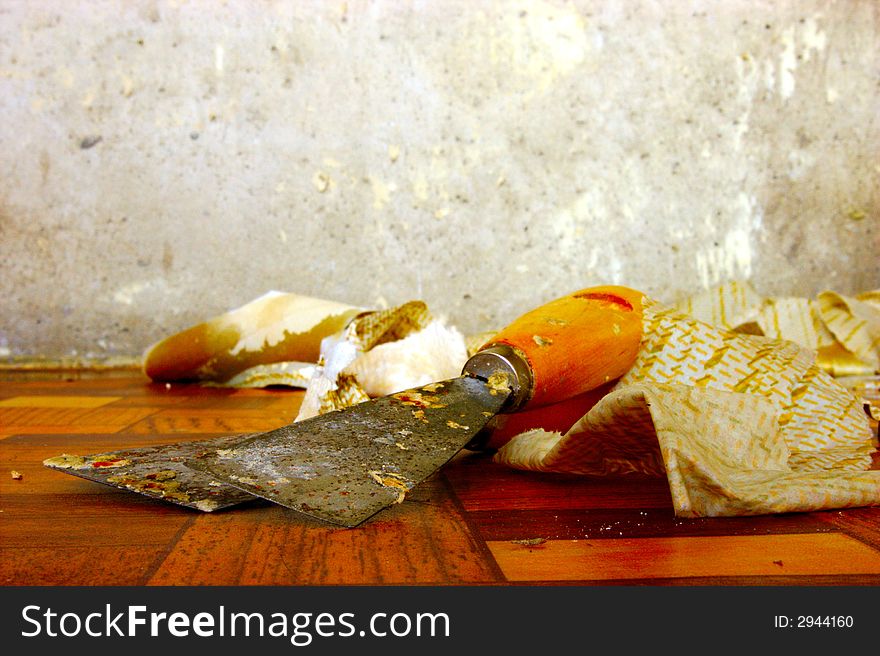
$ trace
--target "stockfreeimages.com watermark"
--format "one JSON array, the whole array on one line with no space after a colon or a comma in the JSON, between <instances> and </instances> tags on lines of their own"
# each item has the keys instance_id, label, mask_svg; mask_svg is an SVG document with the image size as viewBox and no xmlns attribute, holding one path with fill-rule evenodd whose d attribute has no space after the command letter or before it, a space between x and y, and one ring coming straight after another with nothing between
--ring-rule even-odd
<instances>
[{"instance_id":1,"label":"stockfreeimages.com watermark","mask_svg":"<svg viewBox=\"0 0 880 656\"><path fill-rule=\"evenodd\" d=\"M122 637L131 638L169 636L177 638L194 637L206 638L225 637L287 638L293 646L308 646L317 637L325 638L372 637L384 638L421 637L450 637L450 619L446 613L427 613L378 612L369 616L369 620L359 629L355 613L301 612L290 614L279 612L231 612L221 605L214 612L153 612L143 605L130 605L119 611L106 604L103 610L86 613L58 611L36 605L22 607L22 637L72 638L77 637Z\"/></svg>"}]
</instances>

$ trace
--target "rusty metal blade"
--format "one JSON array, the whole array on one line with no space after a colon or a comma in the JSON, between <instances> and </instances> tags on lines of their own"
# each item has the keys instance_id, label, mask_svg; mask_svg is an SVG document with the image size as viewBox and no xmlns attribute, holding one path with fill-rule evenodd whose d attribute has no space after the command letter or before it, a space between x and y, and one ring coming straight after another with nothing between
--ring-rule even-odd
<instances>
[{"instance_id":1,"label":"rusty metal blade","mask_svg":"<svg viewBox=\"0 0 880 656\"><path fill-rule=\"evenodd\" d=\"M320 519L345 526L355 526L389 505L402 501L406 492L438 469L467 444L501 408L510 392L477 378L465 376L373 400L286 426L223 448L206 451L189 462L190 467L201 469L220 480L279 504Z\"/></svg>"},{"instance_id":2,"label":"rusty metal blade","mask_svg":"<svg viewBox=\"0 0 880 656\"><path fill-rule=\"evenodd\" d=\"M227 447L241 440L241 435L228 437L114 451L83 456L66 454L45 460L43 464L49 468L96 482L131 491L179 505L207 512L214 511L254 500L254 496L238 488L221 483L209 475L186 466L185 462L205 451Z\"/></svg>"}]
</instances>

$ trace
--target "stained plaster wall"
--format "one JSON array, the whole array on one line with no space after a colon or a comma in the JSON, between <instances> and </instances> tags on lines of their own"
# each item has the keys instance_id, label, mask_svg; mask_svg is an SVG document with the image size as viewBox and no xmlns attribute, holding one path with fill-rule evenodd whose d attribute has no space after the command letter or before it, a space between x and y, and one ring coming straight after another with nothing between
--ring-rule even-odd
<instances>
[{"instance_id":1,"label":"stained plaster wall","mask_svg":"<svg viewBox=\"0 0 880 656\"><path fill-rule=\"evenodd\" d=\"M539 302L583 286L602 283L630 284L667 301L731 279L749 279L764 294L809 295L826 288L850 293L880 286L878 118L880 90L880 4L873 0L584 1L392 0L334 2L0 1L0 358L135 355L154 340L276 288L373 307L419 298L467 332L493 328Z\"/></svg>"}]
</instances>

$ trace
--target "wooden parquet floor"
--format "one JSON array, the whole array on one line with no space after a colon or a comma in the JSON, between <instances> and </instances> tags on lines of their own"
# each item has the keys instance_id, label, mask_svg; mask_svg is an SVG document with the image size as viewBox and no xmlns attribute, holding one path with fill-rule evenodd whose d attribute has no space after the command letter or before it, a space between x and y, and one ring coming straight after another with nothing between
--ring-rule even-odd
<instances>
[{"instance_id":1,"label":"wooden parquet floor","mask_svg":"<svg viewBox=\"0 0 880 656\"><path fill-rule=\"evenodd\" d=\"M514 471L495 464L486 455L463 453L408 496L407 500L355 529L332 528L270 503L258 502L207 515L47 469L41 461L64 452L82 454L272 429L293 420L303 392L287 390L222 390L189 385L155 385L135 371L97 374L37 372L0 374L0 585L308 585L365 584L504 585L515 584L648 585L880 585L880 508L726 519L675 519L665 478L585 478Z\"/></svg>"}]
</instances>

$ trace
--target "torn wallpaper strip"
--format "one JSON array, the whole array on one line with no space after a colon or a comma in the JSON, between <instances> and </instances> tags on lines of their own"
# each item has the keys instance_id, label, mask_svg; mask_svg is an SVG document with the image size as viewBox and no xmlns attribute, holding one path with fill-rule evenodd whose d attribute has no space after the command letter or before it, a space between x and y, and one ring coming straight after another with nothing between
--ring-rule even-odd
<instances>
[{"instance_id":1,"label":"torn wallpaper strip","mask_svg":"<svg viewBox=\"0 0 880 656\"><path fill-rule=\"evenodd\" d=\"M850 297L831 291L822 292L814 299L799 297L761 297L748 282L732 282L673 304L676 308L710 324L740 332L790 340L817 352L817 365L835 376L847 376L880 374L880 290L874 290Z\"/></svg>"},{"instance_id":2,"label":"torn wallpaper strip","mask_svg":"<svg viewBox=\"0 0 880 656\"><path fill-rule=\"evenodd\" d=\"M464 337L456 329L447 327L431 316L423 302L414 301L398 307L362 315L351 322L341 333L325 338L321 346L321 355L316 372L310 381L296 421L343 408L368 399L458 376L467 358L467 352Z\"/></svg>"},{"instance_id":3,"label":"torn wallpaper strip","mask_svg":"<svg viewBox=\"0 0 880 656\"><path fill-rule=\"evenodd\" d=\"M144 372L155 381L195 381L211 386L246 388L282 385L307 388L297 420L349 406L367 399L458 376L468 356L468 346L460 332L431 315L423 301L414 301L386 310L369 310L316 298L272 291L241 307L173 335L150 347L144 355Z\"/></svg>"},{"instance_id":4,"label":"torn wallpaper strip","mask_svg":"<svg viewBox=\"0 0 880 656\"><path fill-rule=\"evenodd\" d=\"M271 291L245 305L168 337L151 346L144 355L143 369L150 378L157 381L210 381L223 383L251 368L280 362L315 363L319 357L321 339L345 328L353 318L363 313L364 309L330 301L294 294Z\"/></svg>"}]
</instances>

